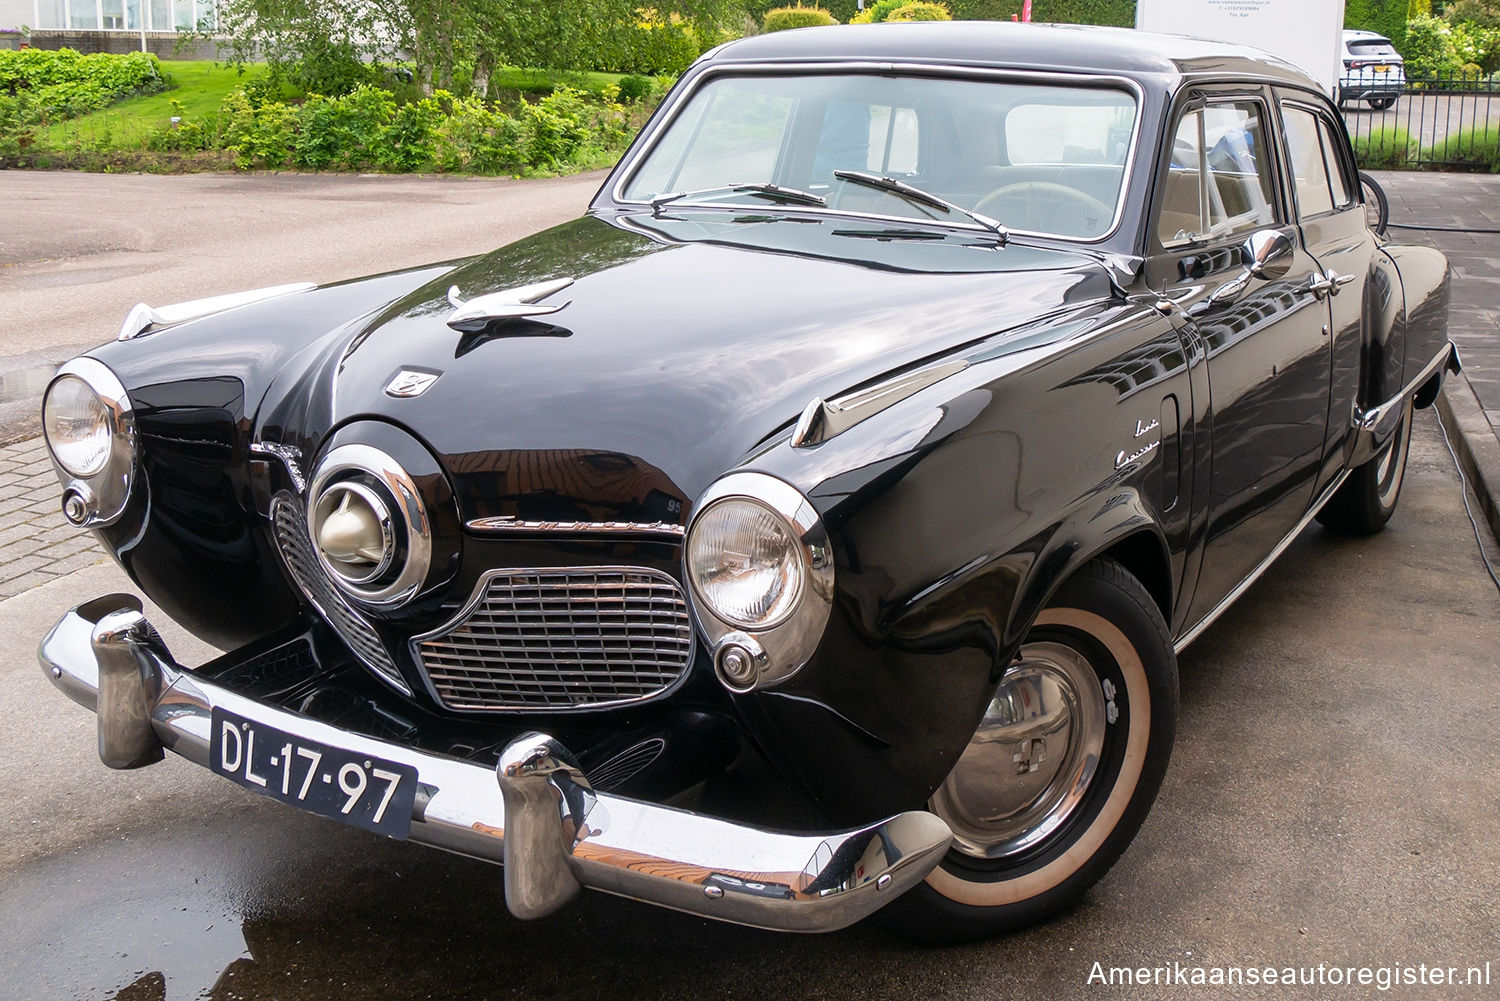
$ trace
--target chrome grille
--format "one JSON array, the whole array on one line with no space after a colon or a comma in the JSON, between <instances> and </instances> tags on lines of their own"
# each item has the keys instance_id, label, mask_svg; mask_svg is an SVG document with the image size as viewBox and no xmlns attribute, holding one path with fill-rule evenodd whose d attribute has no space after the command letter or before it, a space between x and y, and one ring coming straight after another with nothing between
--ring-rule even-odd
<instances>
[{"instance_id":1,"label":"chrome grille","mask_svg":"<svg viewBox=\"0 0 1500 1001\"><path fill-rule=\"evenodd\" d=\"M693 651L693 634L686 601L676 580L651 568L591 568L494 570L481 581L475 597L453 623L413 641L413 653L437 697L448 708L460 710L552 710L596 708L646 700L671 690L685 674Z\"/></svg>"},{"instance_id":2,"label":"chrome grille","mask_svg":"<svg viewBox=\"0 0 1500 1001\"><path fill-rule=\"evenodd\" d=\"M335 590L324 574L312 549L306 520L299 504L281 494L272 500L271 513L277 547L295 582L328 624L344 639L358 659L378 674L384 680L406 694L410 692L380 638L370 626Z\"/></svg>"}]
</instances>

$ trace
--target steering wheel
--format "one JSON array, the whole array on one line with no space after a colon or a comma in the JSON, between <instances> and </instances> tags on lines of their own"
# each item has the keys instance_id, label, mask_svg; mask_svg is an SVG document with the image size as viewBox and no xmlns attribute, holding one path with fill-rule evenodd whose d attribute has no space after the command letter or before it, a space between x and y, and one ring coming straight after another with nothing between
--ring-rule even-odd
<instances>
[{"instance_id":1,"label":"steering wheel","mask_svg":"<svg viewBox=\"0 0 1500 1001\"><path fill-rule=\"evenodd\" d=\"M1114 215L1112 207L1083 191L1064 184L1048 181L1026 181L1003 186L989 193L974 206L974 211L996 218L1008 228L1069 236L1084 237L1099 235L1107 229Z\"/></svg>"}]
</instances>

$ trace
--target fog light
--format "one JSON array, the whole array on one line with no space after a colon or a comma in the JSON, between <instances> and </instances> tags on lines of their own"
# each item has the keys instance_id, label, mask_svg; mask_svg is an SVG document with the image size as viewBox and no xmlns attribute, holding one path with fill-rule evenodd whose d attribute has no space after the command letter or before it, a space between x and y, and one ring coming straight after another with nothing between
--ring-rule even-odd
<instances>
[{"instance_id":1,"label":"fog light","mask_svg":"<svg viewBox=\"0 0 1500 1001\"><path fill-rule=\"evenodd\" d=\"M73 488L65 492L62 501L62 509L65 517L72 525L82 525L88 517L88 502L79 489Z\"/></svg>"},{"instance_id":2,"label":"fog light","mask_svg":"<svg viewBox=\"0 0 1500 1001\"><path fill-rule=\"evenodd\" d=\"M720 644L716 652L715 663L721 679L725 685L735 691L745 692L755 688L761 672L768 662L768 658L763 648L751 637L743 633L729 633Z\"/></svg>"}]
</instances>

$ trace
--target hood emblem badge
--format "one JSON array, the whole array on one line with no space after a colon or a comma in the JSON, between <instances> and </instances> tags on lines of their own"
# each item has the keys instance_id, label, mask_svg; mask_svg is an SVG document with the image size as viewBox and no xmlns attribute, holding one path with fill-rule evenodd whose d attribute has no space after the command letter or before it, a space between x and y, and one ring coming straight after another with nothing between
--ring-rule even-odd
<instances>
[{"instance_id":1,"label":"hood emblem badge","mask_svg":"<svg viewBox=\"0 0 1500 1001\"><path fill-rule=\"evenodd\" d=\"M571 300L558 304L542 305L537 302L572 285L575 279L567 277L482 295L465 301L461 299L459 287L455 284L448 289L447 297L454 310L446 322L452 328L466 333L481 331L494 321L526 318L554 314L569 305Z\"/></svg>"},{"instance_id":2,"label":"hood emblem badge","mask_svg":"<svg viewBox=\"0 0 1500 1001\"><path fill-rule=\"evenodd\" d=\"M420 396L436 382L442 373L402 368L385 387L385 394L397 398L408 398Z\"/></svg>"}]
</instances>

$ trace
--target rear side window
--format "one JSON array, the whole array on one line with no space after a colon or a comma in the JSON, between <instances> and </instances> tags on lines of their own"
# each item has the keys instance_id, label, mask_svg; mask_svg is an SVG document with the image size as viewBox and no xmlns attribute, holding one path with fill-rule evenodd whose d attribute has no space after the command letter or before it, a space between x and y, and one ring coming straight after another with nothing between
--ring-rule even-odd
<instances>
[{"instance_id":1,"label":"rear side window","mask_svg":"<svg viewBox=\"0 0 1500 1001\"><path fill-rule=\"evenodd\" d=\"M1286 106L1282 112L1299 213L1304 219L1351 206L1356 201L1352 181L1348 176L1339 153L1338 139L1329 123L1322 117L1306 109Z\"/></svg>"},{"instance_id":2,"label":"rear side window","mask_svg":"<svg viewBox=\"0 0 1500 1001\"><path fill-rule=\"evenodd\" d=\"M1319 116L1318 123L1335 206L1340 209L1354 204L1356 200L1354 179L1350 177L1345 158L1339 154L1344 142L1335 132L1327 119Z\"/></svg>"},{"instance_id":3,"label":"rear side window","mask_svg":"<svg viewBox=\"0 0 1500 1001\"><path fill-rule=\"evenodd\" d=\"M1316 119L1311 113L1296 108L1282 108L1298 209L1301 216L1306 218L1333 211L1333 201Z\"/></svg>"},{"instance_id":4,"label":"rear side window","mask_svg":"<svg viewBox=\"0 0 1500 1001\"><path fill-rule=\"evenodd\" d=\"M1157 228L1161 245L1168 249L1257 229L1276 223L1270 162L1265 154L1266 135L1260 104L1252 102L1213 104L1187 113L1180 120L1174 139Z\"/></svg>"}]
</instances>

